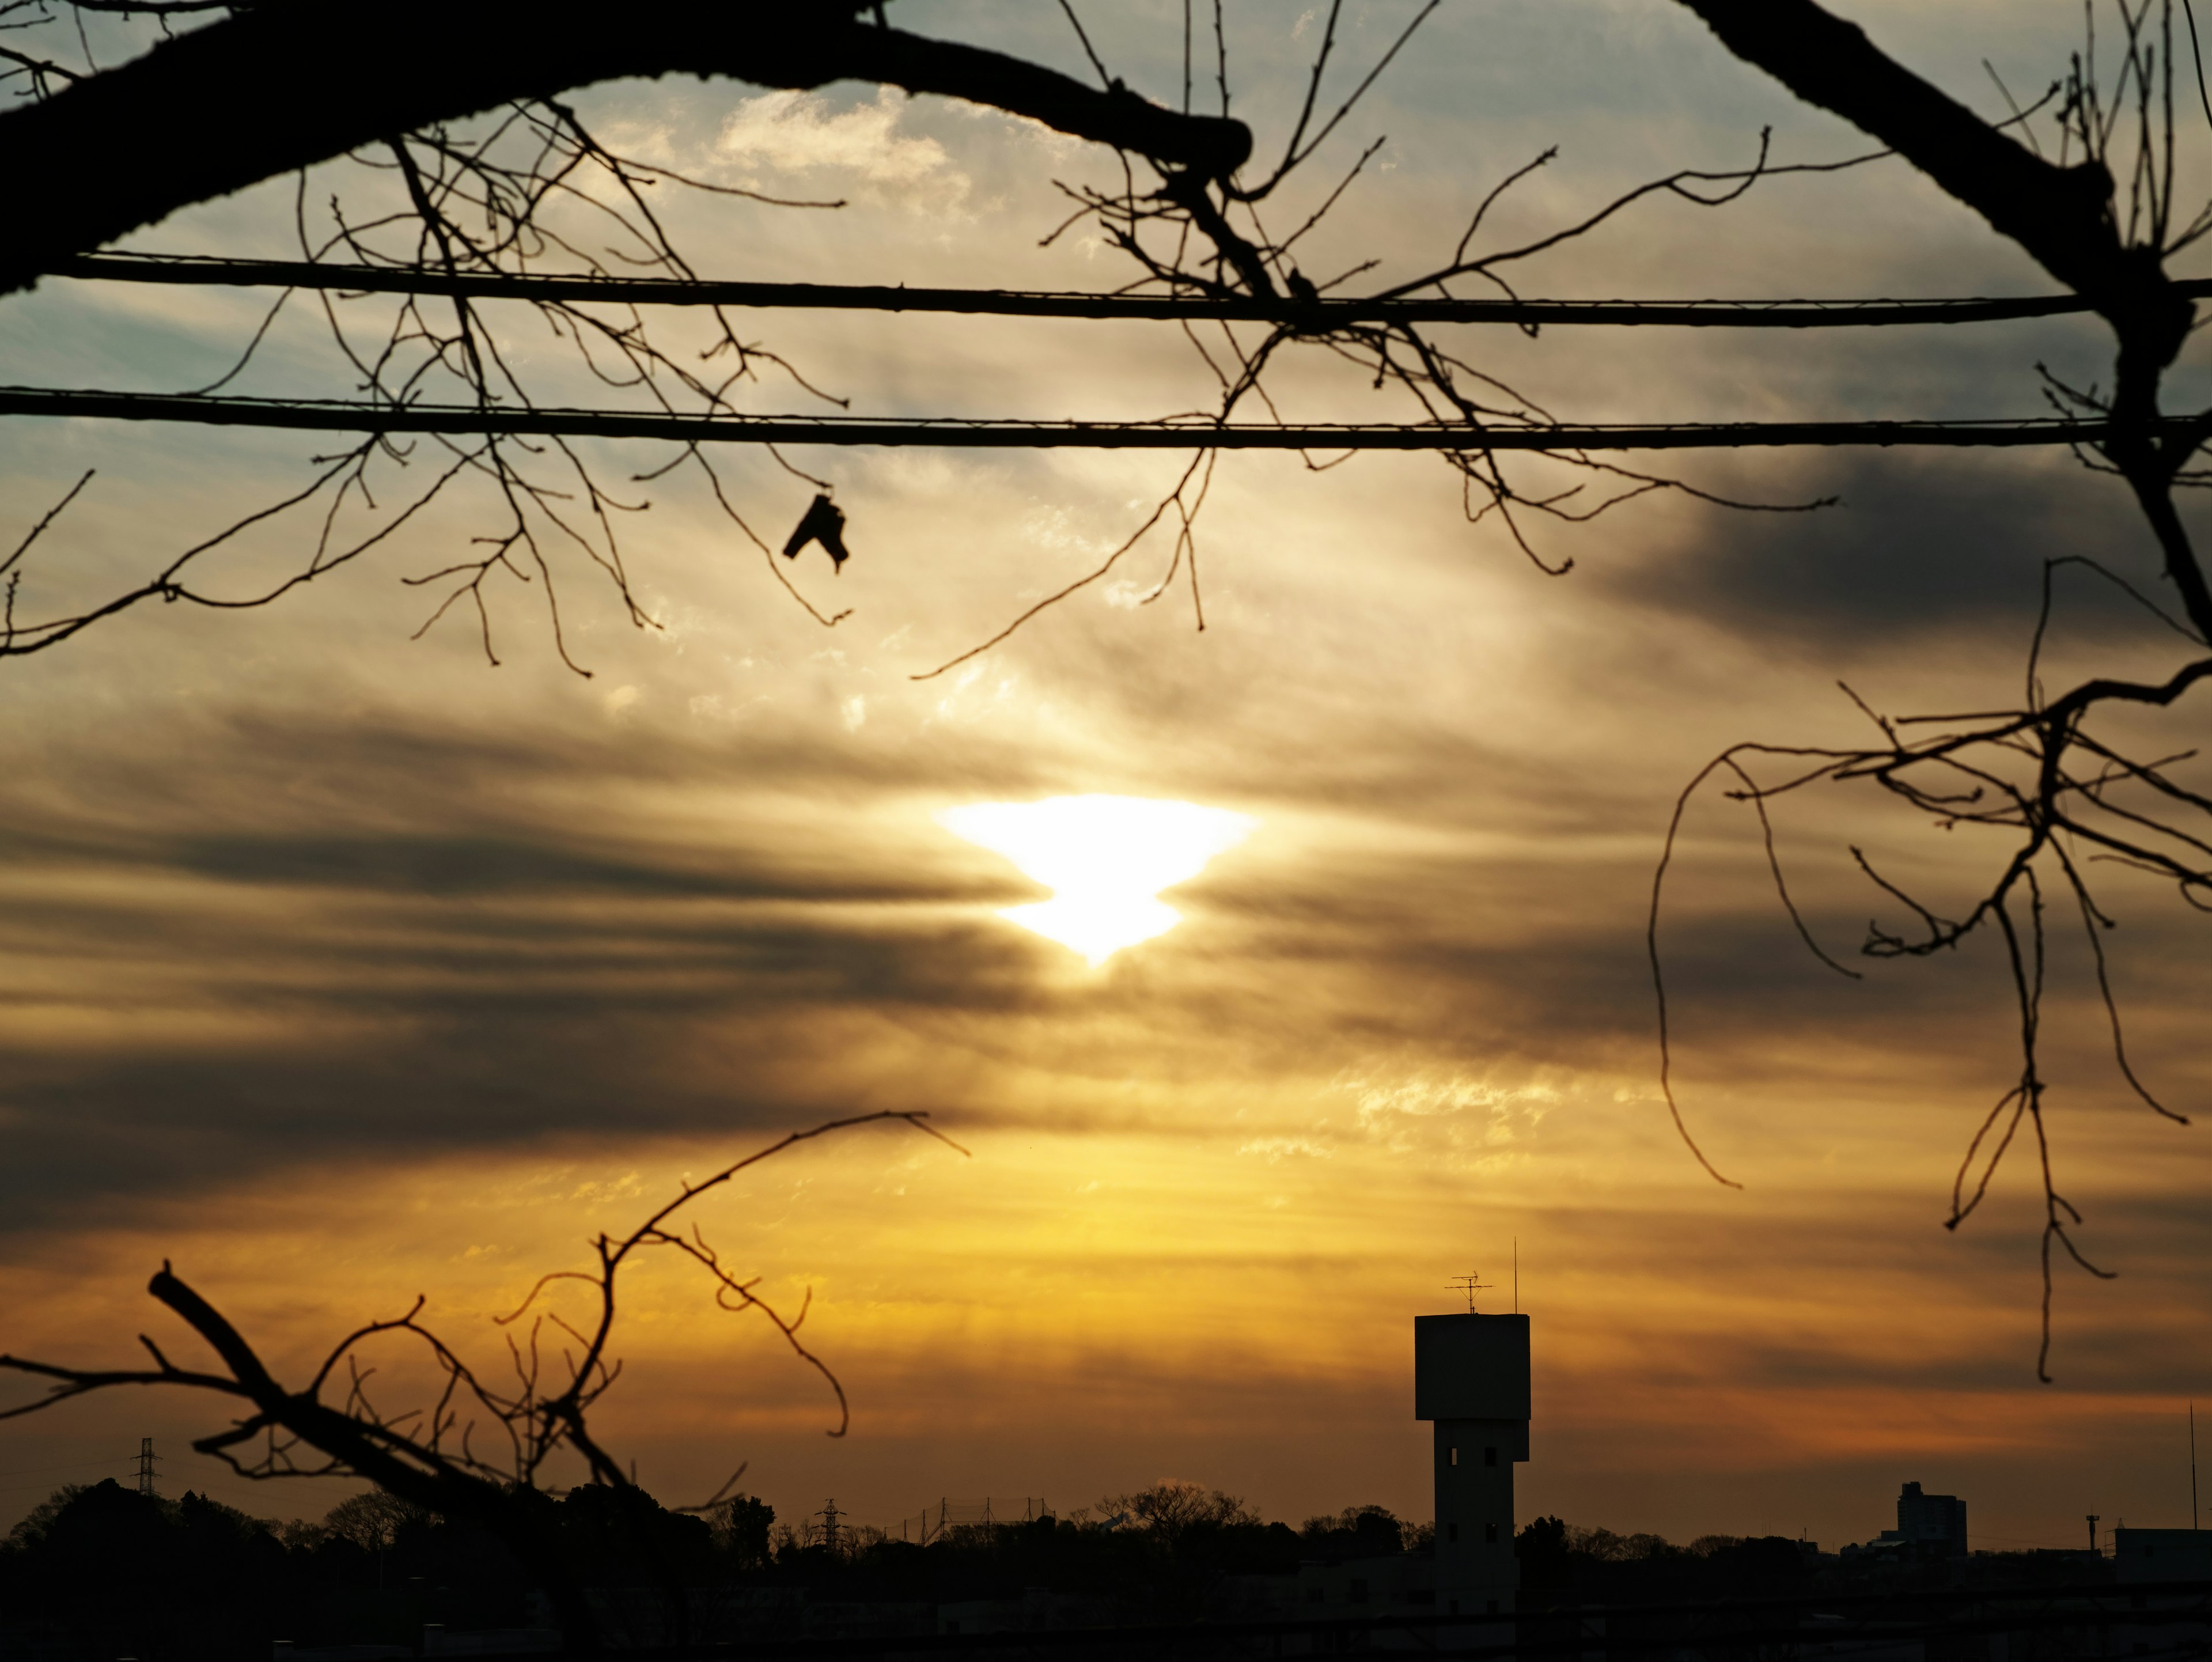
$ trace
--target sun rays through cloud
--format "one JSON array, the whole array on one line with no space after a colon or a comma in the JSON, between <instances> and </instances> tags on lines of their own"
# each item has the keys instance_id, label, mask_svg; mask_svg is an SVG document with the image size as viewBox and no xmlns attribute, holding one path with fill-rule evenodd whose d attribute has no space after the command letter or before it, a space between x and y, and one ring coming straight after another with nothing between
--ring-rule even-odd
<instances>
[{"instance_id":1,"label":"sun rays through cloud","mask_svg":"<svg viewBox=\"0 0 2212 1662\"><path fill-rule=\"evenodd\" d=\"M1243 842L1260 822L1247 816L1182 801L1087 794L1028 803L975 804L942 811L936 820L952 833L1007 857L1025 875L1054 891L1051 900L1002 910L1000 916L1078 952L1095 968L1118 950L1163 934L1181 920L1181 914L1158 898L1159 892L1194 878L1215 855Z\"/></svg>"}]
</instances>

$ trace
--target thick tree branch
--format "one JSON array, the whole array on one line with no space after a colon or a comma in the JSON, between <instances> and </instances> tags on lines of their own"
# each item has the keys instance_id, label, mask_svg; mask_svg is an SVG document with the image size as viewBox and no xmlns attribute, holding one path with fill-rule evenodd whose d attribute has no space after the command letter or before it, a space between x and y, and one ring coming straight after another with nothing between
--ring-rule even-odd
<instances>
[{"instance_id":1,"label":"thick tree branch","mask_svg":"<svg viewBox=\"0 0 2212 1662\"><path fill-rule=\"evenodd\" d=\"M1733 52L1771 74L1802 99L1841 117L1889 146L2098 307L2121 333L2124 344L2154 356L2159 368L2172 362L2189 326L2192 309L2164 278L2157 248L2125 247L2112 216L2113 180L2100 160L2063 168L2043 159L1880 51L1860 27L1832 15L1811 0L1680 0L1705 21Z\"/></svg>"},{"instance_id":2,"label":"thick tree branch","mask_svg":"<svg viewBox=\"0 0 2212 1662\"><path fill-rule=\"evenodd\" d=\"M854 21L855 3L739 5L708 9L649 0L626 9L619 29L576 0L406 0L354 18L356 27L334 41L332 16L323 7L285 4L256 9L164 42L136 61L82 79L46 100L0 116L0 168L13 182L10 233L0 254L0 294L27 287L59 259L94 250L172 213L405 131L605 81L680 73L800 89L857 79L985 104L1211 179L1230 174L1249 155L1250 136L1242 122L1172 113L1117 86L1105 92L1004 54Z\"/></svg>"},{"instance_id":3,"label":"thick tree branch","mask_svg":"<svg viewBox=\"0 0 2212 1662\"><path fill-rule=\"evenodd\" d=\"M2090 295L2117 278L2111 264L2120 247L2107 212L2113 183L2101 163L2093 161L2063 168L2044 160L1879 50L1859 27L1832 15L1812 0L1681 0L1739 57L1767 71L1804 100L1840 116L1893 149L2072 287Z\"/></svg>"},{"instance_id":4,"label":"thick tree branch","mask_svg":"<svg viewBox=\"0 0 2212 1662\"><path fill-rule=\"evenodd\" d=\"M2064 168L2043 159L1880 51L1860 28L1830 14L1813 0L1680 0L1705 21L1734 53L1771 74L1802 100L1844 118L1889 146L2089 301L2113 328L2118 345L2106 455L2135 490L2164 555L2168 574L2198 630L2212 630L2212 590L2170 498L2172 478L2184 457L2156 441L2160 377L2177 356L2194 320L2193 303L2163 271L2164 248L2156 239L2131 244L2115 219L2112 175L2100 155Z\"/></svg>"},{"instance_id":5,"label":"thick tree branch","mask_svg":"<svg viewBox=\"0 0 2212 1662\"><path fill-rule=\"evenodd\" d=\"M150 1281L148 1292L170 1308L216 1350L239 1385L267 1411L283 1395L253 1350L231 1324L173 1272L167 1262Z\"/></svg>"}]
</instances>

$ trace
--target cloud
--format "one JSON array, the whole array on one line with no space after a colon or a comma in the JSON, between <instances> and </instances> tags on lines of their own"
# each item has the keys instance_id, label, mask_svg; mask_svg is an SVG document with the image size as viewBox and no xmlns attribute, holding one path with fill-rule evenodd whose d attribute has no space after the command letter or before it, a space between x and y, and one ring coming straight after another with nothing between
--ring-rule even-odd
<instances>
[{"instance_id":1,"label":"cloud","mask_svg":"<svg viewBox=\"0 0 2212 1662\"><path fill-rule=\"evenodd\" d=\"M2112 480L2083 471L2071 458L2003 454L1965 458L1859 454L1789 467L1781 481L1759 482L1755 466L1727 465L1730 489L1770 500L1836 495L1838 505L1803 514L1704 515L1626 567L1600 565L1595 581L1627 600L1692 615L1699 623L1790 654L1814 642L1826 650L1936 644L1967 630L2011 653L2022 653L2034 622L2045 561L2090 548L2140 587L2156 587L2157 551L2147 532L2119 521ZM2063 626L2106 636L2157 630L2117 589L2070 573L2060 592Z\"/></svg>"},{"instance_id":2,"label":"cloud","mask_svg":"<svg viewBox=\"0 0 2212 1662\"><path fill-rule=\"evenodd\" d=\"M848 1105L957 1109L965 1122L1098 1132L1139 1123L1204 1138L1212 1111L1243 1116L1235 1148L1271 1159L1354 1142L1426 1165L1532 1156L1554 1125L1649 1097L1650 997L1638 936L1650 849L1640 837L1576 845L1547 814L1532 843L1487 850L1316 812L1339 789L1327 769L1280 784L1255 858L1176 892L1186 924L1092 983L990 913L1034 893L933 824L949 778L1007 783L990 740L949 740L927 760L879 719L847 734L837 701L817 715L815 744L779 729L701 742L673 697L645 703L624 732L512 729L496 739L449 721L291 716L203 725L192 746L123 738L0 784L10 865L0 893L0 951L21 971L0 1012L8 1174L0 1213L18 1233L58 1227L95 1199L190 1193L403 1149L412 1158L793 1123ZM1667 933L1685 1100L1729 1160L1759 1160L1772 1132L1731 1105L1745 1090L1887 1092L1905 1078L1965 1102L2005 1072L2000 977L1903 972L1848 989L1798 956L1784 919L1767 909L1754 826L1688 861ZM1807 884L1808 917L1832 940L1853 924ZM2187 1021L2178 1017L2148 1056L2186 1056ZM1131 1042L1147 1057L1133 1079L1099 1062ZM1620 817L1619 801L1598 793L1580 813L1594 825ZM2191 996L2179 985L2145 993L2154 1011ZM1573 904L1531 902L1571 877ZM1417 745L1393 766L1434 766Z\"/></svg>"},{"instance_id":3,"label":"cloud","mask_svg":"<svg viewBox=\"0 0 2212 1662\"><path fill-rule=\"evenodd\" d=\"M939 216L960 214L973 184L935 137L899 131L908 99L889 86L879 88L873 100L842 107L823 94L781 90L740 100L724 122L714 147L722 160L744 172L750 186L768 188L762 181L840 174L861 184L869 200L895 203L908 212Z\"/></svg>"}]
</instances>

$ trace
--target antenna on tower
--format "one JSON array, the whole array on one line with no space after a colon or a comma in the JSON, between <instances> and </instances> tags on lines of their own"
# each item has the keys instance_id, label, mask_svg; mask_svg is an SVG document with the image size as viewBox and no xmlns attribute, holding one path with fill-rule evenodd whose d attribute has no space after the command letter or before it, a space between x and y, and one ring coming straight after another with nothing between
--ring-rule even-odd
<instances>
[{"instance_id":1,"label":"antenna on tower","mask_svg":"<svg viewBox=\"0 0 2212 1662\"><path fill-rule=\"evenodd\" d=\"M1464 1292L1468 1300L1468 1313L1477 1313L1475 1296L1478 1292L1491 1290L1490 1284L1480 1282L1478 1273L1453 1278L1450 1284Z\"/></svg>"},{"instance_id":2,"label":"antenna on tower","mask_svg":"<svg viewBox=\"0 0 2212 1662\"><path fill-rule=\"evenodd\" d=\"M155 1458L152 1438L144 1436L137 1458L137 1473L138 1494L149 1498L155 1498Z\"/></svg>"}]
</instances>

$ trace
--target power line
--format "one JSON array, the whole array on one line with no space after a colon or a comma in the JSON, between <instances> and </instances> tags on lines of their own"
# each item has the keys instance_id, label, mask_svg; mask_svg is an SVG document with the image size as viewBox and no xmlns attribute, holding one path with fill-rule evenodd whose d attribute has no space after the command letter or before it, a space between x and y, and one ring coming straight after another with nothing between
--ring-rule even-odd
<instances>
[{"instance_id":1,"label":"power line","mask_svg":"<svg viewBox=\"0 0 2212 1662\"><path fill-rule=\"evenodd\" d=\"M1198 418L1140 423L791 416L705 416L605 410L282 399L50 388L0 387L0 415L92 418L374 434L629 437L687 443L759 443L975 448L1072 448L1182 450L1617 451L1815 447L2005 447L2095 445L2108 436L2106 423L2049 417L2017 420L1782 422L1486 427L1438 423L1224 425ZM2160 432L2185 433L2193 424L2179 419L2157 424Z\"/></svg>"},{"instance_id":2,"label":"power line","mask_svg":"<svg viewBox=\"0 0 2212 1662\"><path fill-rule=\"evenodd\" d=\"M99 254L63 261L46 274L71 278L163 284L264 287L523 301L915 313L1102 320L1210 320L1279 323L1328 328L1358 323L1444 323L1790 329L1941 325L2026 320L2090 312L2092 302L2075 295L1990 297L1748 300L1470 300L1442 296L1323 297L1315 301L706 280L564 274L447 272L423 268L136 254ZM2176 293L2191 298L2212 295L2212 279L2174 283Z\"/></svg>"},{"instance_id":3,"label":"power line","mask_svg":"<svg viewBox=\"0 0 2212 1662\"><path fill-rule=\"evenodd\" d=\"M0 1477L31 1475L56 1471L73 1470L126 1464L135 1464L139 1457L133 1455L108 1458L94 1458L37 1468L14 1469L0 1471Z\"/></svg>"},{"instance_id":4,"label":"power line","mask_svg":"<svg viewBox=\"0 0 2212 1662\"><path fill-rule=\"evenodd\" d=\"M94 1458L37 1468L15 1469L0 1472L1 1478L59 1472L88 1472L125 1465L139 1467L139 1487L145 1493L145 1458L150 1449L143 1446L141 1454L118 1458ZM13 1494L28 1490L50 1488L52 1485L46 1482L0 1484L0 1494Z\"/></svg>"}]
</instances>

